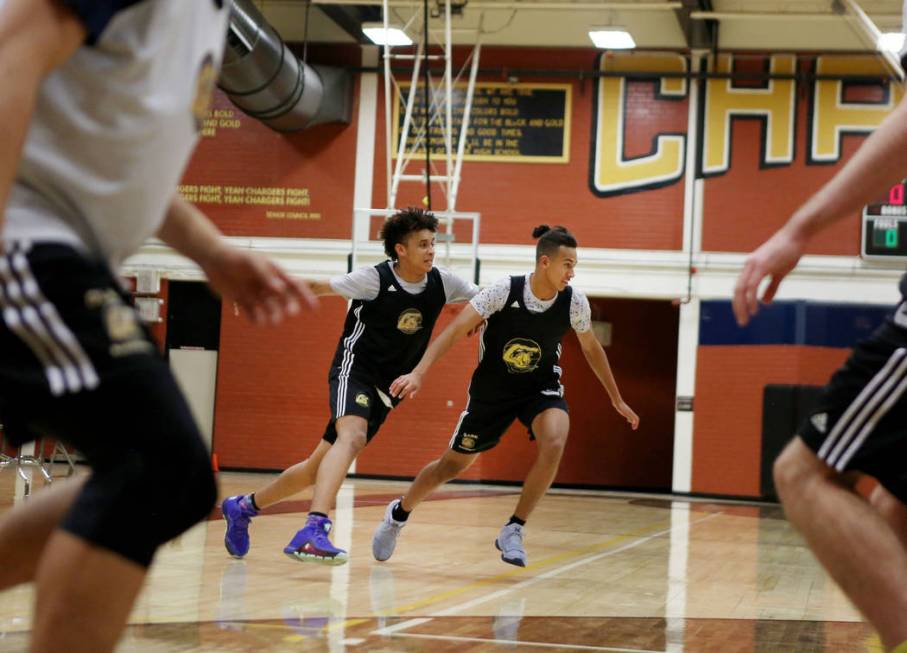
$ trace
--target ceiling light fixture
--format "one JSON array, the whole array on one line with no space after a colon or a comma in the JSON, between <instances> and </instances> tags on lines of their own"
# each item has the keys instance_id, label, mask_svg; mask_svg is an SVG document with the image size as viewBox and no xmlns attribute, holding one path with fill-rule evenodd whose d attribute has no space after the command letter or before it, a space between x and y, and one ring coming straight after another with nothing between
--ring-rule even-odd
<instances>
[{"instance_id":1,"label":"ceiling light fixture","mask_svg":"<svg viewBox=\"0 0 907 653\"><path fill-rule=\"evenodd\" d=\"M386 33L383 24L379 23L364 23L362 26L362 31L371 41L377 45L402 46L412 45L413 41L408 36L402 29L395 27L388 27Z\"/></svg>"},{"instance_id":2,"label":"ceiling light fixture","mask_svg":"<svg viewBox=\"0 0 907 653\"><path fill-rule=\"evenodd\" d=\"M878 50L887 51L895 53L899 53L904 45L905 35L899 32L885 32L880 35L878 42Z\"/></svg>"},{"instance_id":3,"label":"ceiling light fixture","mask_svg":"<svg viewBox=\"0 0 907 653\"><path fill-rule=\"evenodd\" d=\"M598 28L589 31L589 36L596 48L605 49L631 49L636 47L636 43L630 33L623 28L615 27L610 27L606 28Z\"/></svg>"}]
</instances>

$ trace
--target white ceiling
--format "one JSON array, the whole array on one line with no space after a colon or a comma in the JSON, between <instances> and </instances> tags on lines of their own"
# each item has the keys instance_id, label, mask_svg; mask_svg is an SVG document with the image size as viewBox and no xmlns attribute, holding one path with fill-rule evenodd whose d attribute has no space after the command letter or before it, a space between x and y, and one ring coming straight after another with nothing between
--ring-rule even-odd
<instances>
[{"instance_id":1,"label":"white ceiling","mask_svg":"<svg viewBox=\"0 0 907 653\"><path fill-rule=\"evenodd\" d=\"M587 32L595 26L622 26L629 30L640 48L684 48L688 46L676 7L703 4L689 0L468 0L462 16L454 18L454 43L473 44L481 26L483 44L538 47L591 47ZM712 10L718 21L718 47L724 49L795 50L867 50L870 46L854 20L835 13L835 0L711 0ZM266 17L287 41L302 41L305 31L306 0L256 0ZM327 16L320 7L333 4L349 12L353 0L313 0L308 35L311 42L355 43L355 39ZM900 31L902 0L857 0L859 6L881 31ZM402 24L416 16L423 2L392 0L392 22ZM442 29L443 21L433 18L430 29ZM367 0L360 5L381 6L377 0ZM434 6L438 0L429 0L429 5Z\"/></svg>"}]
</instances>

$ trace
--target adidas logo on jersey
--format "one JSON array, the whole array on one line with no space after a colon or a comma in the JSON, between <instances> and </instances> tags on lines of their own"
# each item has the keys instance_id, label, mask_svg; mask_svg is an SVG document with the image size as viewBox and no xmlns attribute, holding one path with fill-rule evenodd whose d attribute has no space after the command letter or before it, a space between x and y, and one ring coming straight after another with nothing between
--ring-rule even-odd
<instances>
[{"instance_id":1,"label":"adidas logo on jersey","mask_svg":"<svg viewBox=\"0 0 907 653\"><path fill-rule=\"evenodd\" d=\"M388 292L397 292L396 287L392 286L388 287Z\"/></svg>"},{"instance_id":2,"label":"adidas logo on jersey","mask_svg":"<svg viewBox=\"0 0 907 653\"><path fill-rule=\"evenodd\" d=\"M518 301L515 300L510 306L510 308L519 308L519 304Z\"/></svg>"},{"instance_id":3,"label":"adidas logo on jersey","mask_svg":"<svg viewBox=\"0 0 907 653\"><path fill-rule=\"evenodd\" d=\"M819 432L824 434L826 432L827 424L827 413L819 413L814 415L810 419L811 423Z\"/></svg>"}]
</instances>

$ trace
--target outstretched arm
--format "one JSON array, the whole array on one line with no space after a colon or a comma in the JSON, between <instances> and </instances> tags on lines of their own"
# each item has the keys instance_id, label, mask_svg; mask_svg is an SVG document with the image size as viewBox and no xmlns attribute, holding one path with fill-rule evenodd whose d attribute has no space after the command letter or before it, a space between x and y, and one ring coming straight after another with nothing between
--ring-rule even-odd
<instances>
[{"instance_id":1,"label":"outstretched arm","mask_svg":"<svg viewBox=\"0 0 907 653\"><path fill-rule=\"evenodd\" d=\"M393 397L402 397L408 394L412 399L421 387L424 377L431 365L448 351L452 345L482 323L483 319L471 304L467 304L460 313L430 345L418 364L410 373L399 377L390 385L390 391Z\"/></svg>"},{"instance_id":2,"label":"outstretched arm","mask_svg":"<svg viewBox=\"0 0 907 653\"><path fill-rule=\"evenodd\" d=\"M194 206L177 195L172 200L163 223L157 235L170 246L198 263L206 275L212 287L228 301L232 301L256 323L277 323L287 316L299 312L301 305L314 309L318 302L306 283L290 276L278 266L262 255L232 246L225 240L212 222Z\"/></svg>"},{"instance_id":3,"label":"outstretched arm","mask_svg":"<svg viewBox=\"0 0 907 653\"><path fill-rule=\"evenodd\" d=\"M85 29L76 17L55 0L7 0L0 8L0 79L3 79L4 89L0 96L0 197L0 207L6 206L11 185L15 176L41 82L55 68L64 62L79 47L86 37ZM0 210L0 231L4 213Z\"/></svg>"},{"instance_id":4,"label":"outstretched arm","mask_svg":"<svg viewBox=\"0 0 907 653\"><path fill-rule=\"evenodd\" d=\"M314 295L319 296L325 296L336 295L340 294L334 290L329 281L309 281L308 284Z\"/></svg>"},{"instance_id":5,"label":"outstretched arm","mask_svg":"<svg viewBox=\"0 0 907 653\"><path fill-rule=\"evenodd\" d=\"M734 290L733 307L738 324L745 325L758 310L760 298L756 295L763 279L770 277L770 282L760 301L767 303L773 299L782 280L796 265L805 250L808 240L815 234L834 222L857 211L907 175L907 95L898 106L867 139L845 166L834 177L795 212L784 226L747 258Z\"/></svg>"},{"instance_id":6,"label":"outstretched arm","mask_svg":"<svg viewBox=\"0 0 907 653\"><path fill-rule=\"evenodd\" d=\"M636 414L622 399L605 352L603 348L591 330L576 334L583 352L588 363L608 393L614 407L618 412L627 419L633 430L637 429L639 422L639 418Z\"/></svg>"}]
</instances>

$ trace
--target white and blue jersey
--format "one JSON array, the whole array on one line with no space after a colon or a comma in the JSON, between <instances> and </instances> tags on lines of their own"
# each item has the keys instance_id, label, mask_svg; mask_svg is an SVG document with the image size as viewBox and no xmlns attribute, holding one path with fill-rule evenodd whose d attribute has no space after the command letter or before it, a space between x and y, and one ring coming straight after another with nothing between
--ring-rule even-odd
<instances>
[{"instance_id":1,"label":"white and blue jersey","mask_svg":"<svg viewBox=\"0 0 907 653\"><path fill-rule=\"evenodd\" d=\"M222 57L229 16L228 0L59 0L81 19L89 35L81 48L42 82L23 152L5 212L4 241L65 244L115 267L158 230L196 143L201 123L208 111Z\"/></svg>"}]
</instances>

